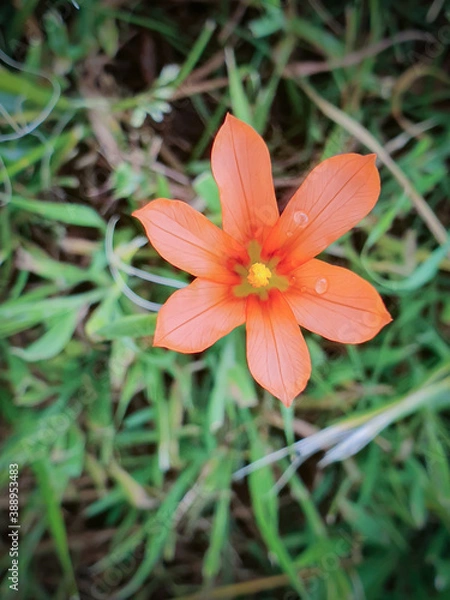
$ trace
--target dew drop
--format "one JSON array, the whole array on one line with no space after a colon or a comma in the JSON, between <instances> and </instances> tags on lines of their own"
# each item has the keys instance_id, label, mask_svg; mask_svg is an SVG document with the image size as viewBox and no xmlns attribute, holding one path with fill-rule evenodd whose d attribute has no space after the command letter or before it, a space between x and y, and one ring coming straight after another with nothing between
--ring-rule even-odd
<instances>
[{"instance_id":1,"label":"dew drop","mask_svg":"<svg viewBox=\"0 0 450 600\"><path fill-rule=\"evenodd\" d=\"M289 231L286 233L287 237L292 237L293 233L292 231Z\"/></svg>"},{"instance_id":2,"label":"dew drop","mask_svg":"<svg viewBox=\"0 0 450 600\"><path fill-rule=\"evenodd\" d=\"M317 294L323 294L327 291L328 287L328 282L326 278L318 278L315 283L315 290Z\"/></svg>"},{"instance_id":3,"label":"dew drop","mask_svg":"<svg viewBox=\"0 0 450 600\"><path fill-rule=\"evenodd\" d=\"M300 293L305 293L307 290L306 286L301 286L300 290L302 292Z\"/></svg>"},{"instance_id":4,"label":"dew drop","mask_svg":"<svg viewBox=\"0 0 450 600\"><path fill-rule=\"evenodd\" d=\"M308 224L309 218L307 214L301 211L298 211L294 212L293 218L295 222L299 228L304 228Z\"/></svg>"}]
</instances>

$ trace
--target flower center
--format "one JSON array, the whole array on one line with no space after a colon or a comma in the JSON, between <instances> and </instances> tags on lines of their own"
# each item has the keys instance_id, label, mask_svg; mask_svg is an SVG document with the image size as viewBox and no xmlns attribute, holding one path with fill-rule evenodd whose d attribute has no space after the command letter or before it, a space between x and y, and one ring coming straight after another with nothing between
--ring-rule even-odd
<instances>
[{"instance_id":1,"label":"flower center","mask_svg":"<svg viewBox=\"0 0 450 600\"><path fill-rule=\"evenodd\" d=\"M261 256L261 246L254 240L248 244L248 263L236 263L233 270L240 276L240 281L237 285L233 286L233 294L239 298L245 298L251 295L256 295L263 301L268 300L271 290L276 289L282 292L286 291L289 287L289 283L288 278L284 275L280 275L277 271L277 267L279 260L278 256L264 257Z\"/></svg>"},{"instance_id":2,"label":"flower center","mask_svg":"<svg viewBox=\"0 0 450 600\"><path fill-rule=\"evenodd\" d=\"M257 263L252 264L248 271L247 280L253 288L259 288L266 287L269 283L269 281L272 276L272 272L267 266L259 262L255 262Z\"/></svg>"}]
</instances>

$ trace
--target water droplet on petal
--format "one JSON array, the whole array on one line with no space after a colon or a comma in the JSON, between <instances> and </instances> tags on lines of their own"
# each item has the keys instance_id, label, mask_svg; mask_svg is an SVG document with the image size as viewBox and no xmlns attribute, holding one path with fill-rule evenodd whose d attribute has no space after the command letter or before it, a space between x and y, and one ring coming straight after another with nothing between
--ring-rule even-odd
<instances>
[{"instance_id":1,"label":"water droplet on petal","mask_svg":"<svg viewBox=\"0 0 450 600\"><path fill-rule=\"evenodd\" d=\"M294 285L296 281L296 277L295 276L291 276L290 278L289 276L289 281L290 285Z\"/></svg>"},{"instance_id":2,"label":"water droplet on petal","mask_svg":"<svg viewBox=\"0 0 450 600\"><path fill-rule=\"evenodd\" d=\"M301 293L305 293L307 290L308 289L304 286L300 286L302 287L300 289Z\"/></svg>"},{"instance_id":3,"label":"water droplet on petal","mask_svg":"<svg viewBox=\"0 0 450 600\"><path fill-rule=\"evenodd\" d=\"M315 290L317 294L323 294L327 291L328 287L328 282L326 278L318 278L316 281L315 286Z\"/></svg>"},{"instance_id":4,"label":"water droplet on petal","mask_svg":"<svg viewBox=\"0 0 450 600\"><path fill-rule=\"evenodd\" d=\"M286 233L287 237L292 237L293 233L292 231L289 231Z\"/></svg>"},{"instance_id":5,"label":"water droplet on petal","mask_svg":"<svg viewBox=\"0 0 450 600\"><path fill-rule=\"evenodd\" d=\"M293 218L295 222L299 228L304 228L308 224L309 218L307 214L301 211L297 211L293 213Z\"/></svg>"}]
</instances>

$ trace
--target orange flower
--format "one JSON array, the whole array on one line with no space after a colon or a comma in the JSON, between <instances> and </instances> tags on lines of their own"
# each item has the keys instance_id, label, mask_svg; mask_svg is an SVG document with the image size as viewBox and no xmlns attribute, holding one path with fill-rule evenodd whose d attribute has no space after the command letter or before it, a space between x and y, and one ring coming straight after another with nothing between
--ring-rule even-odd
<instances>
[{"instance_id":1,"label":"orange flower","mask_svg":"<svg viewBox=\"0 0 450 600\"><path fill-rule=\"evenodd\" d=\"M197 277L190 285L175 292L159 311L153 344L185 353L199 353L245 322L247 334L247 356L249 368L256 381L288 406L307 384L311 371L310 356L299 325L334 341L356 344L372 339L391 319L380 296L370 284L347 269L330 265L314 257L355 225L371 211L379 196L380 183L374 155L343 154L324 161L310 173L280 216L274 192L269 152L261 137L248 125L228 115L215 140L212 151L212 171L219 188L223 217L223 230L215 226L203 215L181 201L157 199L133 213L142 223L151 243L166 260Z\"/></svg>"}]
</instances>

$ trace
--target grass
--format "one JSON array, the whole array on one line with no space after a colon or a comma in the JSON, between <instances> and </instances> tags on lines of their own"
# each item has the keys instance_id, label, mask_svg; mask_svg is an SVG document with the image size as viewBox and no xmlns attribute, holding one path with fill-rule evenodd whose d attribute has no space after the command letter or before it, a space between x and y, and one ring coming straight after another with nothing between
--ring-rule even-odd
<instances>
[{"instance_id":1,"label":"grass","mask_svg":"<svg viewBox=\"0 0 450 600\"><path fill-rule=\"evenodd\" d=\"M163 599L237 598L334 600L359 599L450 598L450 571L450 316L449 187L450 129L448 117L448 12L442 3L308 3L256 0L249 2L166 1L110 4L97 0L51 2L22 0L19 9L1 6L0 87L0 365L2 550L0 594L2 598ZM371 216L327 251L326 260L352 268L378 288L395 320L374 339L360 346L341 346L306 333L314 374L305 392L289 410L254 384L246 367L244 331L236 330L201 355L187 356L151 347L156 315L147 308L165 301L176 284L189 281L144 244L141 228L129 214L149 199L164 195L187 201L220 224L218 194L209 168L209 146L227 110L255 126L270 146L278 198L284 204L307 172L323 158L342 152L377 152L382 182L382 195ZM19 593L9 588L8 465L19 465L20 524ZM261 457L264 465L239 478L232 474ZM268 456L300 439L301 465L293 449ZM136 267L163 279L147 282Z\"/></svg>"}]
</instances>

